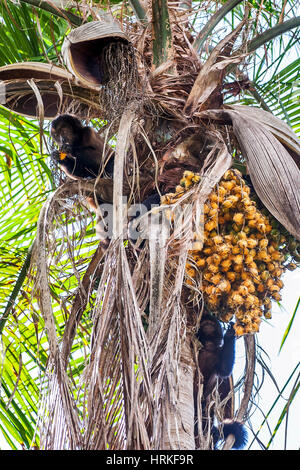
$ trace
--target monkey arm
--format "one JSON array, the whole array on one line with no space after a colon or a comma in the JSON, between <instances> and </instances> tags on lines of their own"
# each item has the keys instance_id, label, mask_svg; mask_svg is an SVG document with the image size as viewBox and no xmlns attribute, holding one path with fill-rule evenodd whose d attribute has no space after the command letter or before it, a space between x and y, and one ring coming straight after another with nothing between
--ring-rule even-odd
<instances>
[{"instance_id":1,"label":"monkey arm","mask_svg":"<svg viewBox=\"0 0 300 470\"><path fill-rule=\"evenodd\" d=\"M67 175L73 179L78 179L78 176L85 175L83 176L91 176L86 170L71 152L69 146L64 146L58 150L54 149L51 153L51 158L58 163L61 168Z\"/></svg>"},{"instance_id":2,"label":"monkey arm","mask_svg":"<svg viewBox=\"0 0 300 470\"><path fill-rule=\"evenodd\" d=\"M62 170L70 177L74 179L85 178L96 178L98 174L99 168L100 165L95 162L95 159L90 159L90 156L96 151L90 149L86 147L74 147L64 146L57 150L52 150L51 157L54 161L58 162Z\"/></svg>"},{"instance_id":3,"label":"monkey arm","mask_svg":"<svg viewBox=\"0 0 300 470\"><path fill-rule=\"evenodd\" d=\"M231 375L235 360L235 333L232 322L230 325L224 337L223 345L219 353L219 360L217 368L217 375L223 378L228 377Z\"/></svg>"},{"instance_id":4,"label":"monkey arm","mask_svg":"<svg viewBox=\"0 0 300 470\"><path fill-rule=\"evenodd\" d=\"M105 159L104 150L104 141L97 133L94 129L88 126L84 127L78 119L70 115L61 115L52 122L51 131L51 136L59 147L59 153L53 152L51 156L56 161L58 161L63 171L69 176L74 179L83 178L96 178L103 167ZM107 146L106 150L109 151L111 147Z\"/></svg>"}]
</instances>

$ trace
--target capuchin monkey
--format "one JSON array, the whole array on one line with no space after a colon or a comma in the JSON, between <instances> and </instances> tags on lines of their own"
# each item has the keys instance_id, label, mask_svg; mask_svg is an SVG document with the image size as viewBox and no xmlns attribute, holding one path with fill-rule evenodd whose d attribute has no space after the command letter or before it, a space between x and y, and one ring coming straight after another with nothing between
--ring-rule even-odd
<instances>
[{"instance_id":1,"label":"capuchin monkey","mask_svg":"<svg viewBox=\"0 0 300 470\"><path fill-rule=\"evenodd\" d=\"M58 150L53 150L51 154L51 158L58 162L62 170L72 179L89 178L96 178L101 170L105 171L104 176L112 177L113 171L113 150L108 146L104 156L104 141L97 133L94 129L88 126L83 126L79 119L71 115L63 114L52 121L51 130L51 136L58 146Z\"/></svg>"},{"instance_id":2,"label":"capuchin monkey","mask_svg":"<svg viewBox=\"0 0 300 470\"><path fill-rule=\"evenodd\" d=\"M232 372L235 360L235 333L232 321L224 336L221 324L215 316L208 314L204 314L201 319L199 330L196 335L201 344L201 348L199 352L198 359L199 368L203 379L202 414L203 431L207 433L207 425L209 420L207 408L207 399L217 384L221 395L224 395L224 390L226 390L225 395L220 398L224 399L228 394L230 389L229 384L226 388L226 380L228 380ZM220 426L220 431L217 427L213 426L211 430L215 449L222 435L225 439L229 434L233 434L235 438L234 449L241 449L246 445L247 439L247 433L243 425L239 422L232 419L225 419ZM213 410L211 409L209 413L211 419L213 419ZM196 426L196 432L199 427Z\"/></svg>"}]
</instances>

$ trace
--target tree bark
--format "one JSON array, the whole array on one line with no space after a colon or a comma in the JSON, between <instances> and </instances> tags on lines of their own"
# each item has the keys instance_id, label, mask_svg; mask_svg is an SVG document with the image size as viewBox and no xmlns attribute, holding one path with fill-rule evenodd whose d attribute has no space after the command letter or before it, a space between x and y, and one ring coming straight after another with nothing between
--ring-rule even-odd
<instances>
[{"instance_id":1,"label":"tree bark","mask_svg":"<svg viewBox=\"0 0 300 470\"><path fill-rule=\"evenodd\" d=\"M193 389L195 366L191 344L191 333L187 332L186 336L182 342L180 359L178 365L178 399L174 406L174 408L166 419L162 441L162 449L181 450L191 450L195 449L194 427L194 398Z\"/></svg>"}]
</instances>

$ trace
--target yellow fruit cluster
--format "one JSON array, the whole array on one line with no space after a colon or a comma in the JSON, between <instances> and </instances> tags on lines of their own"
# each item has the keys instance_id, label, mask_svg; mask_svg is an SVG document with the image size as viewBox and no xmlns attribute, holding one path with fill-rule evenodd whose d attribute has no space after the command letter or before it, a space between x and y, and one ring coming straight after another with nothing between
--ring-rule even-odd
<instances>
[{"instance_id":1,"label":"yellow fruit cluster","mask_svg":"<svg viewBox=\"0 0 300 470\"><path fill-rule=\"evenodd\" d=\"M212 192L204 205L204 242L200 249L194 249L190 251L186 268L186 285L195 285L202 291L206 307L222 321L227 322L235 316L236 321L234 327L237 335L258 332L262 314L267 318L271 318L271 300L281 301L280 291L283 286L281 276L285 269L283 249L286 245L286 239L281 235L279 241L272 236L273 229L268 216L263 214L257 207L256 203L250 196L250 189L245 183L239 171L232 169L227 171ZM199 182L200 176L187 170L176 189L176 193L163 196L162 204L171 204L177 201L190 187ZM288 269L294 269L291 262Z\"/></svg>"}]
</instances>

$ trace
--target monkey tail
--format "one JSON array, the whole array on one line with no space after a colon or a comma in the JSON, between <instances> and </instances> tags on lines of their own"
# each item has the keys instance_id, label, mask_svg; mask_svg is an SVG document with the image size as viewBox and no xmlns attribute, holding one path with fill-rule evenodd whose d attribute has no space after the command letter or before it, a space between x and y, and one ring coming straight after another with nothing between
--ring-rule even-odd
<instances>
[{"instance_id":1,"label":"monkey tail","mask_svg":"<svg viewBox=\"0 0 300 470\"><path fill-rule=\"evenodd\" d=\"M218 428L214 426L212 430L213 439L214 443L214 447L216 450L218 443L222 440L226 440L227 437L232 434L235 439L235 441L232 447L234 449L240 450L245 447L247 443L248 437L246 429L243 424L237 421L231 420L224 420L221 426L222 434Z\"/></svg>"}]
</instances>

